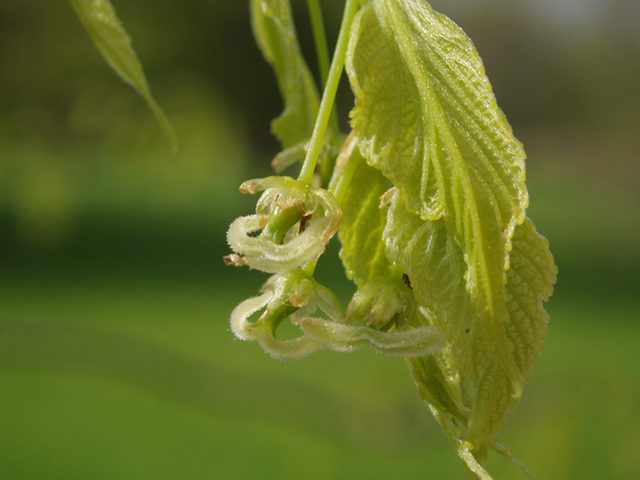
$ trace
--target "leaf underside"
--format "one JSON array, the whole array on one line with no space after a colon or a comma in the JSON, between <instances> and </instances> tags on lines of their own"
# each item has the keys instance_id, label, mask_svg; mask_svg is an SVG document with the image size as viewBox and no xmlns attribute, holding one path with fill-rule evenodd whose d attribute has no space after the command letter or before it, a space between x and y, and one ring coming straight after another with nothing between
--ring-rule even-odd
<instances>
[{"instance_id":1,"label":"leaf underside","mask_svg":"<svg viewBox=\"0 0 640 480\"><path fill-rule=\"evenodd\" d=\"M174 151L177 149L178 142L170 122L161 108L154 99L150 90L140 62L131 45L131 39L123 27L111 3L107 0L70 0L78 16L90 35L95 45L112 68L124 81L132 86L144 99L151 109L168 138Z\"/></svg>"}]
</instances>

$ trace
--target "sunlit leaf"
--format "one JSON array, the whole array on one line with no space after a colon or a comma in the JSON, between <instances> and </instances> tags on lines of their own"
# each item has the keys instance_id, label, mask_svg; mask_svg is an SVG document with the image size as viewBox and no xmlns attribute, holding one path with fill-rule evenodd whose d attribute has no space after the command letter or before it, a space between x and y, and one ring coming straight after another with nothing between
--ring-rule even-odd
<instances>
[{"instance_id":1,"label":"sunlit leaf","mask_svg":"<svg viewBox=\"0 0 640 480\"><path fill-rule=\"evenodd\" d=\"M549 242L535 231L535 225L527 218L524 223L516 228L512 241L510 268L507 272L507 306L511 319L506 326L508 336L514 346L514 356L520 370L529 382L532 368L536 365L538 355L542 349L542 343L548 336L547 323L549 319L548 313L544 310L542 302L548 300L552 293L558 271L552 255L549 250Z\"/></svg>"},{"instance_id":2,"label":"sunlit leaf","mask_svg":"<svg viewBox=\"0 0 640 480\"><path fill-rule=\"evenodd\" d=\"M340 225L334 223L342 243L341 258L348 276L359 286L344 315L334 293L314 287L315 301L308 288L312 280L266 308L269 320L280 321L285 314L304 331L304 347L275 339L275 327L262 336L263 317L254 324L237 322L263 344L282 346L290 359L319 345L346 353L367 345L382 353L406 357L421 395L467 467L468 479L492 479L481 465L490 447L527 473L508 449L496 443L508 412L517 409L520 396L547 337L548 316L542 306L552 292L557 272L546 241L526 217L525 154L496 102L481 61L471 41L453 21L433 11L425 0L348 0L342 32L349 31L346 67L357 104L352 113L352 131L334 162L322 164L323 186L333 169L328 188L342 212ZM286 150L276 158L276 168L285 168L305 152L318 108L316 89L300 53L287 0L252 0L254 29L262 51L275 70L286 109L273 125ZM261 222L229 243L241 246L230 261L248 262L283 246L279 241L253 252L243 246L260 242ZM306 214L293 234L301 238L322 216ZM315 265L316 254L302 256L293 264L307 275ZM261 200L257 211L268 227L267 217L276 211ZM312 306L319 306L330 320L310 317ZM345 50L339 40L335 60L340 67ZM312 168L305 168L304 184L311 182ZM239 312L253 314L253 303ZM337 143L325 138L325 149ZM272 204L280 197L271 192ZM296 307L292 314L283 307Z\"/></svg>"},{"instance_id":3,"label":"sunlit leaf","mask_svg":"<svg viewBox=\"0 0 640 480\"><path fill-rule=\"evenodd\" d=\"M431 320L441 329L450 343L452 354L457 363L457 367L467 378L475 378L487 367L477 362L481 359L473 355L474 345L480 340L484 340L484 332L475 308L471 304L470 297L466 291L464 277L466 269L462 251L446 228L443 220L425 221L407 208L404 193L400 192L394 199L388 213L388 223L383 235L387 247L386 252L389 259L399 264L408 275L417 302L433 314ZM503 348L509 350L510 345L503 328Z\"/></svg>"},{"instance_id":4,"label":"sunlit leaf","mask_svg":"<svg viewBox=\"0 0 640 480\"><path fill-rule=\"evenodd\" d=\"M528 219L516 227L513 237L510 268L507 272L507 319L500 323L500 344L487 337L495 334L483 328L483 317L473 305L465 287L465 275L466 267L462 250L447 229L444 220L423 220L406 206L405 196L402 191L394 197L388 216L388 223L383 235L389 259L398 263L409 276L417 302L426 309L433 324L443 331L449 343L449 349L462 378L457 380L454 375L443 376L463 389L463 396L472 412L467 423L467 437L478 460L483 460L488 446L495 444L497 433L503 428L505 415L517 406L518 383L511 380L511 375L501 358L506 354L516 366L520 381L528 380L547 333L548 316L543 307L551 292L558 271L548 250L548 242L535 231L535 227ZM502 356L486 345L494 345L503 350ZM450 411L457 419L462 418L457 412ZM416 369L424 366L414 365L414 377ZM441 411L443 406L434 405Z\"/></svg>"},{"instance_id":5,"label":"sunlit leaf","mask_svg":"<svg viewBox=\"0 0 640 480\"><path fill-rule=\"evenodd\" d=\"M515 365L509 355L503 355L503 324L508 318L504 285L511 237L515 226L524 219L527 196L524 180L524 152L497 106L481 62L471 42L461 29L446 17L433 11L425 1L374 0L361 10L353 33L347 68L356 97L356 107L353 112L353 126L365 158L406 194L407 208L424 219L439 219L463 253L466 284L473 305L480 313L489 349L499 352L513 382L519 382Z\"/></svg>"},{"instance_id":6,"label":"sunlit leaf","mask_svg":"<svg viewBox=\"0 0 640 480\"><path fill-rule=\"evenodd\" d=\"M382 241L382 232L386 223L387 208L380 208L380 198L390 187L389 181L377 170L367 165L361 157L360 151L356 148L351 153L352 157L351 161L358 161L357 166L342 204L342 221L338 235L342 245L340 256L345 266L347 276L353 279L357 286L361 286L364 281L375 276L391 275L394 267L385 255L385 247Z\"/></svg>"},{"instance_id":7,"label":"sunlit leaf","mask_svg":"<svg viewBox=\"0 0 640 480\"><path fill-rule=\"evenodd\" d=\"M124 81L128 83L139 92L149 106L168 137L173 149L177 149L177 139L170 123L160 106L156 102L151 93L141 65L131 45L131 39L123 27L111 3L107 0L70 0L77 14L92 38L96 46L108 63Z\"/></svg>"},{"instance_id":8,"label":"sunlit leaf","mask_svg":"<svg viewBox=\"0 0 640 480\"><path fill-rule=\"evenodd\" d=\"M319 96L312 76L301 54L288 0L251 0L252 25L256 40L265 58L273 67L284 104L284 112L272 122L272 130L282 143L284 149L288 149L295 158L288 161L290 163L304 156L304 145L311 136L319 107Z\"/></svg>"}]
</instances>

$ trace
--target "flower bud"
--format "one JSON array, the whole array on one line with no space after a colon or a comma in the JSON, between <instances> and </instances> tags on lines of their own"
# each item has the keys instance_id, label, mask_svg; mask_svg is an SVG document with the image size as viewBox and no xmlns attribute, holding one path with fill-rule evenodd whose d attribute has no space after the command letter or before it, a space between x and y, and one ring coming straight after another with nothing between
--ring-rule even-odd
<instances>
[{"instance_id":1,"label":"flower bud","mask_svg":"<svg viewBox=\"0 0 640 480\"><path fill-rule=\"evenodd\" d=\"M301 269L295 269L286 273L274 276L271 282L274 294L274 299L271 304L288 302L291 306L299 308L307 304L313 294L314 288L314 282L312 277ZM266 285L270 285L269 281Z\"/></svg>"},{"instance_id":2,"label":"flower bud","mask_svg":"<svg viewBox=\"0 0 640 480\"><path fill-rule=\"evenodd\" d=\"M404 284L379 276L367 280L354 295L347 309L346 318L347 323L356 323L362 321L366 324L378 330L387 331L395 325L397 330L401 330L409 325L415 312L416 304L411 290Z\"/></svg>"}]
</instances>

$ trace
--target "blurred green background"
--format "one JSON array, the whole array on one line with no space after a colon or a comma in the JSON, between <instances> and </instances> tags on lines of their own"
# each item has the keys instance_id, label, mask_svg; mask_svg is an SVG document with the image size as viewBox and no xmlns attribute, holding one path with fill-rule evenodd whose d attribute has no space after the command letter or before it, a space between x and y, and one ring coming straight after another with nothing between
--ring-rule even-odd
<instances>
[{"instance_id":1,"label":"blurred green background","mask_svg":"<svg viewBox=\"0 0 640 480\"><path fill-rule=\"evenodd\" d=\"M365 352L349 355L321 352L294 364L277 363L252 343L234 342L228 327L228 315L238 302L255 294L266 277L258 272L225 267L220 257L228 253L224 235L232 218L250 213L255 201L237 193L241 181L270 174L269 161L278 149L267 124L282 109L276 85L251 36L246 2L234 0L134 0L113 2L133 41L156 97L173 122L182 146L175 155L143 101L108 68L65 0L1 0L0 19L0 479L310 479L465 478L461 463L418 397L404 362ZM549 305L551 334L520 406L501 438L538 479L640 479L640 117L640 2L633 0L432 1L469 32L483 58L499 102L528 151L529 216L550 240L561 274ZM318 275L348 297L351 290L335 258L338 248L334 240ZM293 2L305 56L316 67L304 1ZM496 479L524 478L494 455L487 464ZM335 39L343 2L325 2L329 36ZM351 93L344 87L339 96L345 129Z\"/></svg>"}]
</instances>

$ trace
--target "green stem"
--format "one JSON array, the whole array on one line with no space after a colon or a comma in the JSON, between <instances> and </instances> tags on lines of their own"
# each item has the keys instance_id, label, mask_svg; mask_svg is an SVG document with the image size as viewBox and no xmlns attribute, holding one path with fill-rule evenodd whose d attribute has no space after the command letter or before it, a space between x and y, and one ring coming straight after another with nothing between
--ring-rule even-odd
<instances>
[{"instance_id":1,"label":"green stem","mask_svg":"<svg viewBox=\"0 0 640 480\"><path fill-rule=\"evenodd\" d=\"M273 336L275 337L277 329L281 322L286 318L297 311L299 309L287 303L279 306L270 312L266 311L255 324L255 327L262 327L266 325L270 329Z\"/></svg>"},{"instance_id":2,"label":"green stem","mask_svg":"<svg viewBox=\"0 0 640 480\"><path fill-rule=\"evenodd\" d=\"M321 79L323 88L325 87L328 78L330 63L325 29L321 10L319 0L307 0L307 4L308 8L313 32Z\"/></svg>"},{"instance_id":3,"label":"green stem","mask_svg":"<svg viewBox=\"0 0 640 480\"><path fill-rule=\"evenodd\" d=\"M307 0L307 2L314 39L320 74L322 89L326 87L329 74L330 62L328 44L319 0ZM331 114L329 127L337 133L339 130L337 108L334 104Z\"/></svg>"},{"instance_id":4,"label":"green stem","mask_svg":"<svg viewBox=\"0 0 640 480\"><path fill-rule=\"evenodd\" d=\"M311 276L313 276L317 263L317 259L316 261L310 262L303 267L302 270L306 273Z\"/></svg>"},{"instance_id":5,"label":"green stem","mask_svg":"<svg viewBox=\"0 0 640 480\"><path fill-rule=\"evenodd\" d=\"M269 219L260 236L268 238L274 243L280 245L288 230L299 221L302 213L298 207L292 207L284 210L276 209Z\"/></svg>"},{"instance_id":6,"label":"green stem","mask_svg":"<svg viewBox=\"0 0 640 480\"><path fill-rule=\"evenodd\" d=\"M332 109L343 68L346 56L350 31L361 0L347 0L334 56L328 78L326 87L324 91L318 115L305 160L298 179L306 184L310 185L312 180L318 158L322 145L324 136Z\"/></svg>"}]
</instances>

